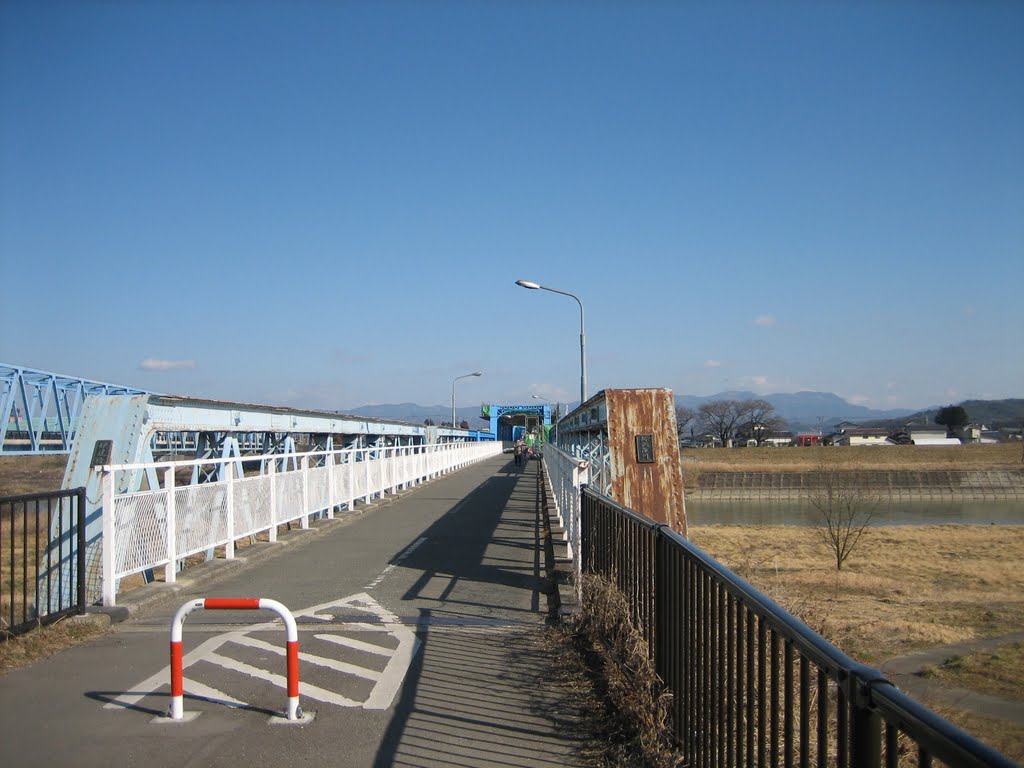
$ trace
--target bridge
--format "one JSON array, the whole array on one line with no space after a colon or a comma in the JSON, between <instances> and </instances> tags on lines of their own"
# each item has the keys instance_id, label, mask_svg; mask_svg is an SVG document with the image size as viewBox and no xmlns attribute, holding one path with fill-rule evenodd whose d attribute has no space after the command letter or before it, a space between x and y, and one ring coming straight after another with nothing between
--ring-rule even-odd
<instances>
[{"instance_id":1,"label":"bridge","mask_svg":"<svg viewBox=\"0 0 1024 768\"><path fill-rule=\"evenodd\" d=\"M173 611L167 595L259 593L294 605L311 648L304 659L317 670L306 693L322 724L315 740L272 736L252 717L231 721L230 711L267 712L251 681L283 685L260 661L274 655L265 622L250 630L233 623L202 622L203 641L188 658L190 704L210 719L202 731L219 750L232 750L228 734L245 734L263 755L313 759L327 743L338 765L578 764L572 713L563 721L538 711L569 706L526 670L544 667L528 634L549 615L544 600L580 600L585 580L599 576L619 588L653 667L673 695L670 728L690 765L904 765L909 753L918 765L1013 765L896 689L878 672L855 662L687 541L672 397L667 390L603 390L560 420L540 460L516 471L496 439L474 439L464 430L347 420L338 414L288 411L143 394L86 398L64 484L85 489L86 558L57 549L56 566L38 584L40 607L65 603L65 585L84 582L88 598L110 612L126 601L139 618L97 653L85 697L123 715L117 723L81 701L67 710L83 725L81 764L106 764L113 744L128 743L152 765L201 763L210 755L187 730L153 739L140 719L126 720L124 713L158 715L164 684L150 649ZM41 711L13 697L36 680L26 671L0 692L7 717L0 726L0 743L23 745ZM156 434L197 433L203 455L185 460L160 454ZM337 648L385 660L362 668ZM289 543L317 531L323 538L289 552ZM35 741L41 764L54 764L54 753ZM76 678L56 662L47 679ZM356 710L389 712L386 720L361 717ZM72 531L61 527L54 540L65 541Z\"/></svg>"}]
</instances>

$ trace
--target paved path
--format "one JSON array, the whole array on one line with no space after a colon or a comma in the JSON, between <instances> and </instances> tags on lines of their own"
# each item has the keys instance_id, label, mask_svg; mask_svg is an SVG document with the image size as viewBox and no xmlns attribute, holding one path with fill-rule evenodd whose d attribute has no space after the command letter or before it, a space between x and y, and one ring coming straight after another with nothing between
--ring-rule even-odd
<instances>
[{"instance_id":1,"label":"paved path","mask_svg":"<svg viewBox=\"0 0 1024 768\"><path fill-rule=\"evenodd\" d=\"M521 471L504 455L440 479L339 521L318 523L315 531L286 534L287 544L259 546L240 558L240 566L223 561L203 566L177 587L145 588L145 597L123 596L135 605L128 619L107 635L0 678L0 764L14 766L368 766L581 766L578 715L570 695L549 683L549 659L539 641L546 618L536 462ZM196 611L185 620L185 712L199 717L179 724L164 717L169 701L168 645L171 616L186 600L209 596L274 598L298 615L302 708L316 716L305 725L283 724L273 715L285 707L283 629L271 612Z\"/></svg>"},{"instance_id":2,"label":"paved path","mask_svg":"<svg viewBox=\"0 0 1024 768\"><path fill-rule=\"evenodd\" d=\"M881 670L893 684L919 701L928 701L942 703L957 709L986 717L1024 724L1024 702L1005 699L968 690L946 686L920 674L927 667L940 665L953 656L965 656L976 652L987 651L1012 643L1024 641L1024 632L1017 632L1005 636L979 639L925 650L891 659L882 665Z\"/></svg>"}]
</instances>

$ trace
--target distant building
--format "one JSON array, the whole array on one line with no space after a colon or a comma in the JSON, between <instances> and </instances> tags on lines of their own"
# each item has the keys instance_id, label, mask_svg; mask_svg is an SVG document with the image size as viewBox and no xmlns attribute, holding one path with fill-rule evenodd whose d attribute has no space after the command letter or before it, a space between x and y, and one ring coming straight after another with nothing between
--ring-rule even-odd
<instances>
[{"instance_id":1,"label":"distant building","mask_svg":"<svg viewBox=\"0 0 1024 768\"><path fill-rule=\"evenodd\" d=\"M896 444L889 439L889 431L884 428L860 427L851 427L844 430L840 433L834 433L831 437L832 444L843 446L886 446Z\"/></svg>"},{"instance_id":2,"label":"distant building","mask_svg":"<svg viewBox=\"0 0 1024 768\"><path fill-rule=\"evenodd\" d=\"M780 447L792 445L795 438L794 433L786 431L775 431L767 434L762 440L762 444L773 447Z\"/></svg>"},{"instance_id":3,"label":"distant building","mask_svg":"<svg viewBox=\"0 0 1024 768\"><path fill-rule=\"evenodd\" d=\"M820 445L822 442L822 438L819 434L813 433L802 433L793 437L792 441L792 445L802 447Z\"/></svg>"},{"instance_id":4,"label":"distant building","mask_svg":"<svg viewBox=\"0 0 1024 768\"><path fill-rule=\"evenodd\" d=\"M961 441L957 438L947 438L947 429L944 425L932 424L909 424L904 427L904 431L908 436L911 444L922 446L961 445Z\"/></svg>"}]
</instances>

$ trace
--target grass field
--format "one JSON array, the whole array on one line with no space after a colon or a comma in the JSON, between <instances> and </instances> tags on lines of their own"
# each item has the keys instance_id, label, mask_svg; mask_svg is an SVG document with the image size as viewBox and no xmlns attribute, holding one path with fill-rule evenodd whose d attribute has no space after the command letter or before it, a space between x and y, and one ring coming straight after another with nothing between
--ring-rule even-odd
<instances>
[{"instance_id":1,"label":"grass field","mask_svg":"<svg viewBox=\"0 0 1024 768\"><path fill-rule=\"evenodd\" d=\"M835 569L831 554L811 528L790 526L690 526L693 542L740 575L858 661L877 667L890 658L918 650L984 637L995 637L1024 629L1024 526L942 526L902 526L871 528L839 573ZM1018 653L1006 649L997 660L979 658L970 662L970 674L964 670L939 670L934 675L950 685L972 689L998 664L1002 689L1024 690L1024 674ZM1019 762L1024 760L1024 725L994 721L942 708L940 713Z\"/></svg>"},{"instance_id":2,"label":"grass field","mask_svg":"<svg viewBox=\"0 0 1024 768\"><path fill-rule=\"evenodd\" d=\"M67 455L42 456L0 456L0 496L5 496L56 490L60 489L67 460Z\"/></svg>"},{"instance_id":3,"label":"grass field","mask_svg":"<svg viewBox=\"0 0 1024 768\"><path fill-rule=\"evenodd\" d=\"M1024 643L1017 642L1004 645L992 651L981 651L961 656L952 656L939 665L929 667L926 671L926 676L950 686L967 689L1015 701L1024 702L1024 687L1021 683L1024 678Z\"/></svg>"}]
</instances>

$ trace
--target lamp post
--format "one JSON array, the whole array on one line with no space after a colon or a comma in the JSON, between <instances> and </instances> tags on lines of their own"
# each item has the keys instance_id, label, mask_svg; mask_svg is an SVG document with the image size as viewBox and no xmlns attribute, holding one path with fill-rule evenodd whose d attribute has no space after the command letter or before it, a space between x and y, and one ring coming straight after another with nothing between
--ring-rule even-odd
<instances>
[{"instance_id":1,"label":"lamp post","mask_svg":"<svg viewBox=\"0 0 1024 768\"><path fill-rule=\"evenodd\" d=\"M451 425L454 430L455 427L455 383L460 379L470 377L478 377L482 375L482 372L475 372L456 377L452 383L452 412Z\"/></svg>"},{"instance_id":2,"label":"lamp post","mask_svg":"<svg viewBox=\"0 0 1024 768\"><path fill-rule=\"evenodd\" d=\"M568 296L576 300L580 308L580 321L581 379L580 400L581 404L587 400L587 379L586 368L584 307L579 297L574 294L556 289L540 285L534 282L523 280L517 280L516 284L524 288L535 290L543 290Z\"/></svg>"}]
</instances>

